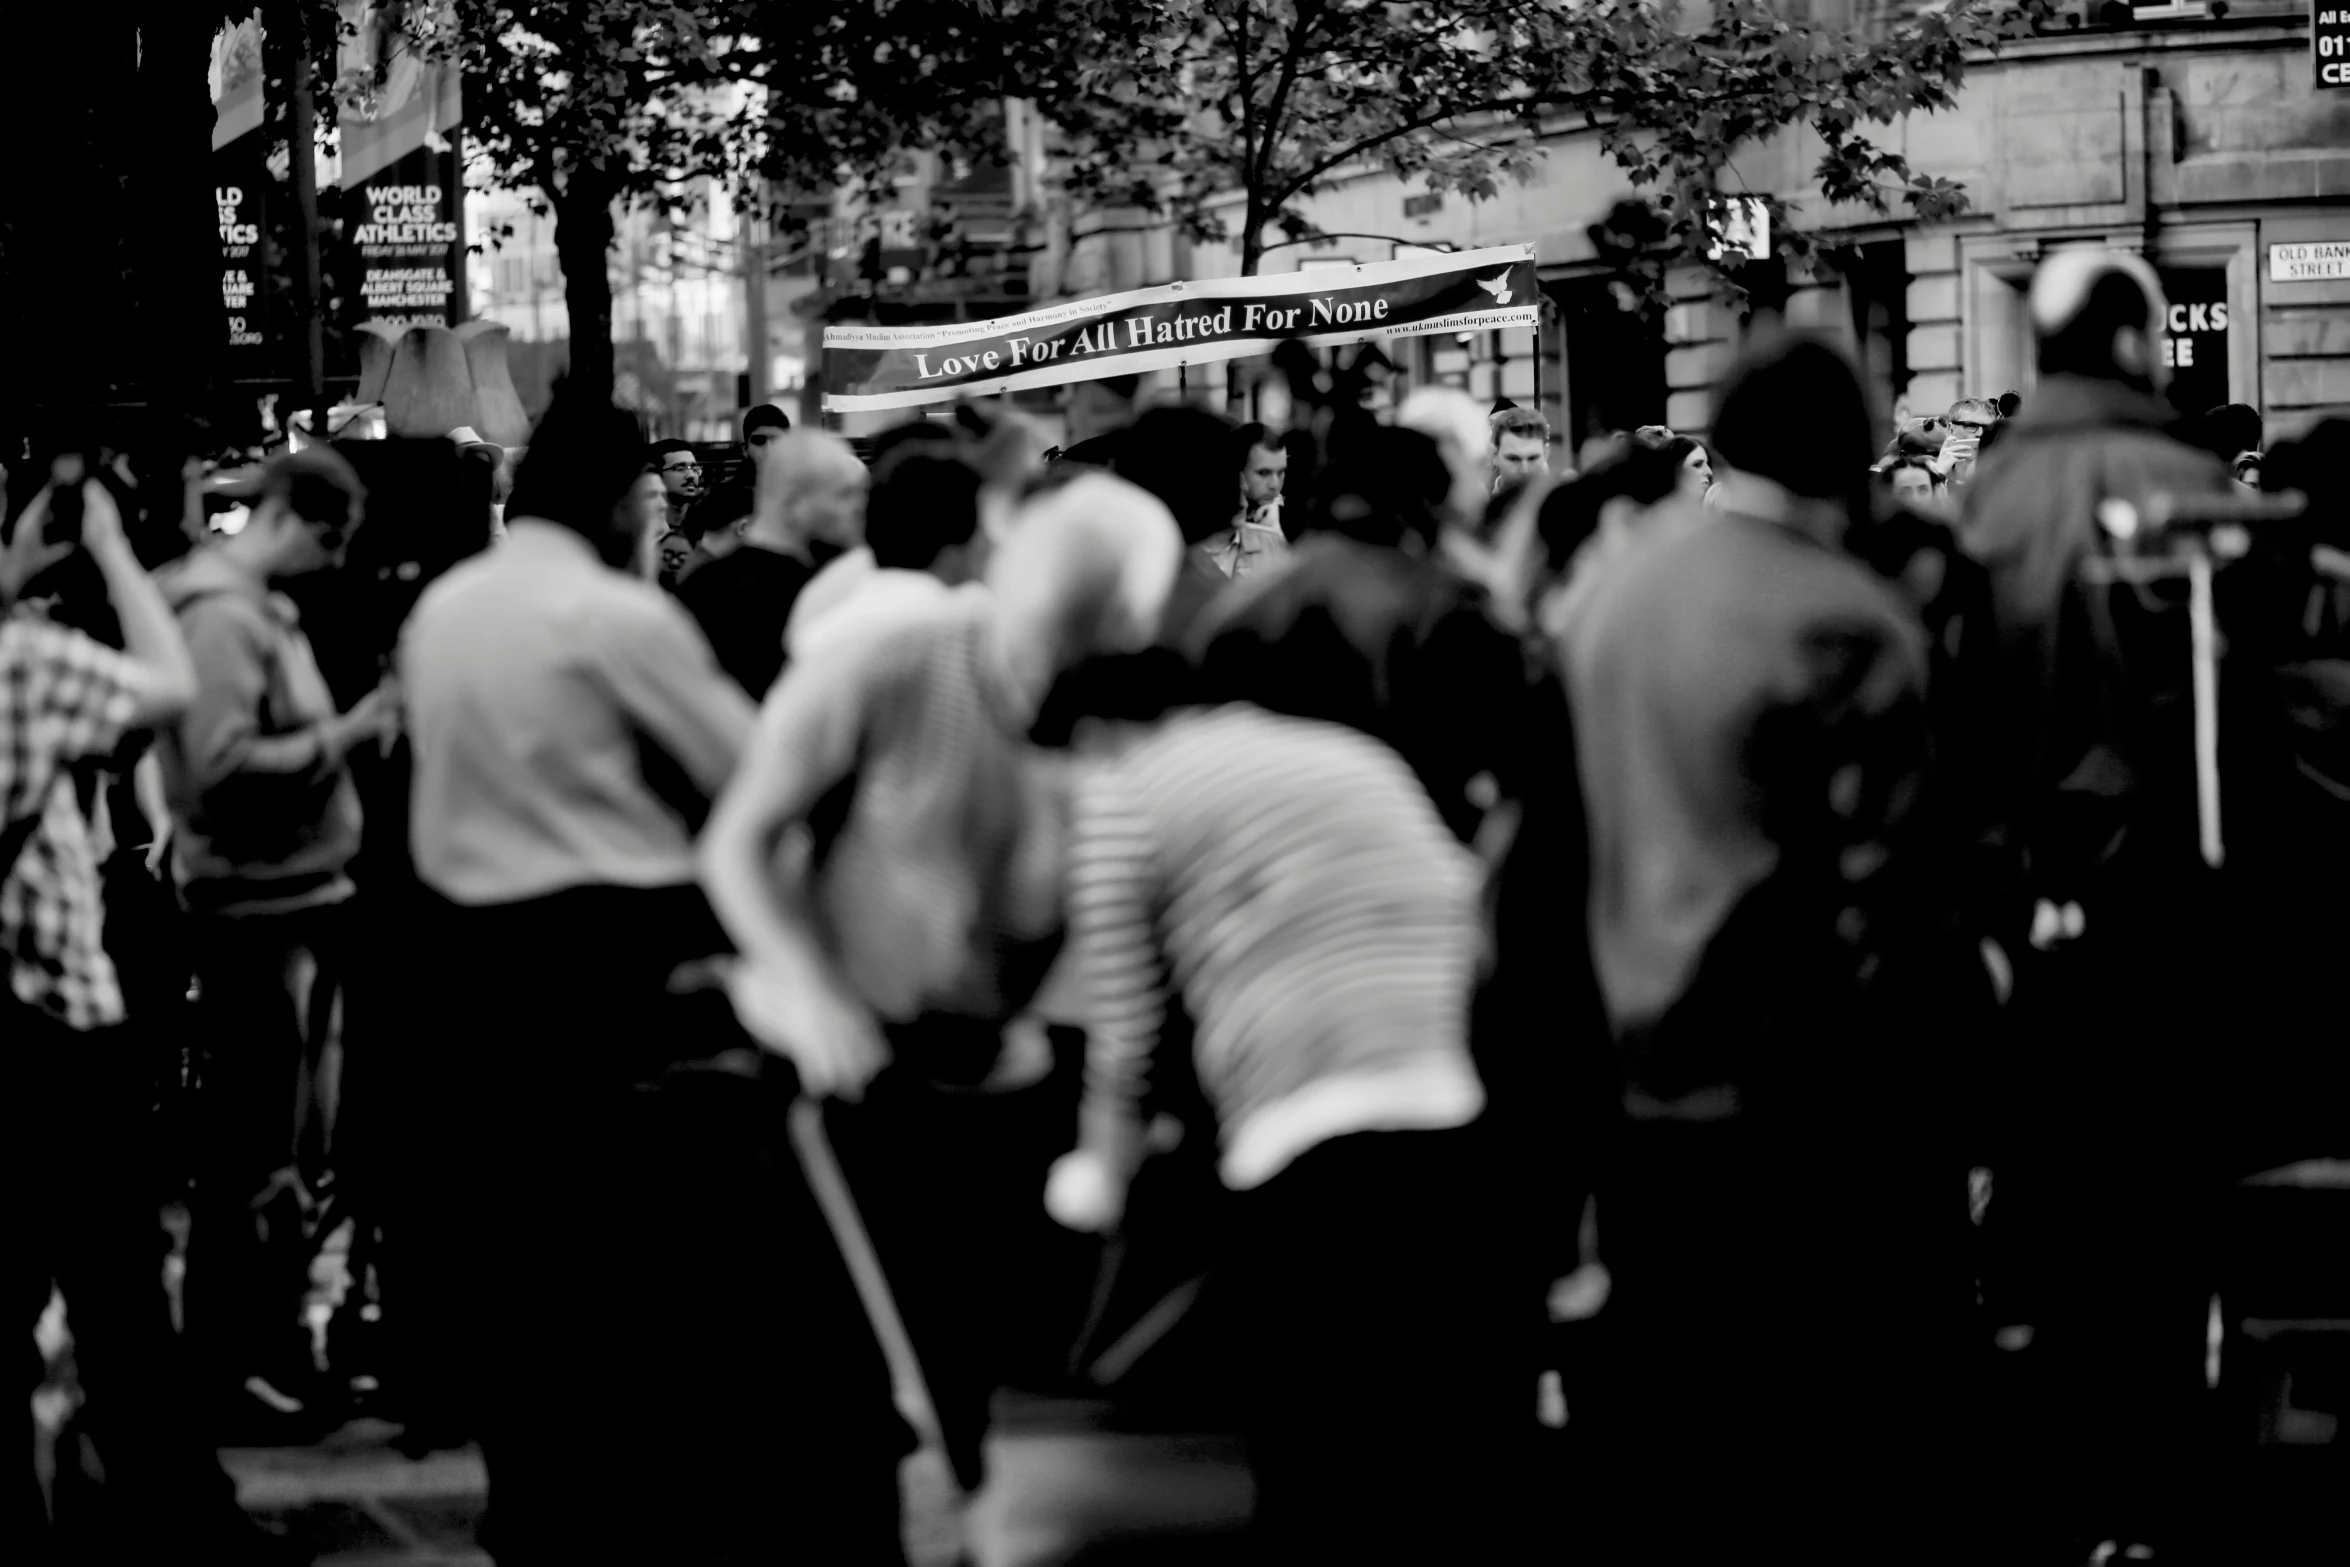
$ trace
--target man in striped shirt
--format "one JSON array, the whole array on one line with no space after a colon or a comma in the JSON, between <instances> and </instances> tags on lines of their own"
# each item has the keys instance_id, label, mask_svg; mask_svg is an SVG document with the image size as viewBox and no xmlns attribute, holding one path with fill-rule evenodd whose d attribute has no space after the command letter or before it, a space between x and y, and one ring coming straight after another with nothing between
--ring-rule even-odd
<instances>
[{"instance_id":1,"label":"man in striped shirt","mask_svg":"<svg viewBox=\"0 0 2350 1567\"><path fill-rule=\"evenodd\" d=\"M1353 730L1236 705L1178 712L1078 786L1070 866L1073 960L1085 976L1092 1035L1080 1149L1057 1166L1047 1200L1058 1217L1083 1229L1115 1225L1142 1146L1138 1103L1161 1035L1178 1005L1191 1021L1198 1077L1218 1115L1223 1182L1240 1194L1230 1273L1262 1539L1269 1560L1497 1560L1519 1474L1512 1449L1531 1424L1533 1385L1513 1378L1511 1265L1491 1232L1492 1179L1470 1125L1485 1101L1466 1041L1477 949L1479 879L1472 856L1449 834L1412 771L1385 745Z\"/></svg>"}]
</instances>

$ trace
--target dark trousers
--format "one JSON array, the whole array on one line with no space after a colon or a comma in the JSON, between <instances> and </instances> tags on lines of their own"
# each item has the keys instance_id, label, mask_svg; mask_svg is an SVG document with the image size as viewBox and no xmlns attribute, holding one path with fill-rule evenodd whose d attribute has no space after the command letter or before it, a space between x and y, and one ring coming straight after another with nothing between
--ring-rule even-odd
<instances>
[{"instance_id":1,"label":"dark trousers","mask_svg":"<svg viewBox=\"0 0 2350 1567\"><path fill-rule=\"evenodd\" d=\"M953 1085L983 1079L1001 1044L1000 1030L988 1023L938 1021L890 1028L894 1059L855 1104L831 1103L826 1120L938 1410L949 1459L960 1485L975 1490L984 1480L984 1445L993 1394L1011 1376L1068 1347L1083 1286L1041 1205L1049 1163L1069 1145L1075 1115L1076 1075L1062 1071L1029 1088L1001 1095Z\"/></svg>"},{"instance_id":2,"label":"dark trousers","mask_svg":"<svg viewBox=\"0 0 2350 1567\"><path fill-rule=\"evenodd\" d=\"M1999 1322L2033 1327L2029 1348L2002 1358L2013 1400L2025 1526L2034 1537L2058 1542L2147 1541L2170 1559L2209 1545L2224 1560L2226 1541L2208 1541L2215 1400L2205 1383L2206 1315L2219 1286L2218 1205L2228 1181L2259 1166L2231 1166L2245 1138L2231 1074L2307 1028L2306 1017L2281 1030L2262 1012L2272 980L2260 959L2153 887L2133 887L2095 906L2086 940L2030 962L2018 991L2018 1081L2009 1145L1997 1155L1986 1237L1992 1247L1986 1290Z\"/></svg>"},{"instance_id":3,"label":"dark trousers","mask_svg":"<svg viewBox=\"0 0 2350 1567\"><path fill-rule=\"evenodd\" d=\"M30 1364L27 1394L41 1385L45 1372L29 1338L55 1287L65 1298L83 1404L78 1419L104 1464L103 1517L82 1520L112 1551L142 1553L175 1538L182 1546L234 1509L234 1488L201 1438L163 1284L166 1239L158 1218L160 1182L148 1154L153 1147L155 1071L124 1029L79 1033L0 995L0 1039L5 1039L13 1080L10 1101L18 1209L19 1309ZM29 1469L19 1484L13 1562L50 1560L50 1531Z\"/></svg>"},{"instance_id":4,"label":"dark trousers","mask_svg":"<svg viewBox=\"0 0 2350 1567\"><path fill-rule=\"evenodd\" d=\"M1559 1479L1587 1498L1579 1559L1602 1564L1792 1558L1812 1562L1969 1562L2006 1558L1977 1551L1974 1533L1992 1502L1965 1475L1978 1436L1969 1389L1971 1298L1966 1272L1964 1172L1905 1156L1896 1122L1881 1139L1831 1125L1759 1130L1745 1123L1632 1123L1602 1193L1601 1234L1614 1292L1595 1329L1608 1373L1569 1417L1579 1471Z\"/></svg>"},{"instance_id":5,"label":"dark trousers","mask_svg":"<svg viewBox=\"0 0 2350 1567\"><path fill-rule=\"evenodd\" d=\"M199 1346L214 1392L223 1394L256 1373L297 1391L308 1363L300 1310L308 1285L310 1196L326 1166L326 1134L318 1091L334 994L338 908L284 914L206 917L191 922L199 996L194 1016L199 1084L186 1308L189 1337Z\"/></svg>"},{"instance_id":6,"label":"dark trousers","mask_svg":"<svg viewBox=\"0 0 2350 1567\"><path fill-rule=\"evenodd\" d=\"M784 1111L797 1088L787 1068L717 1071L711 1059L742 1044L722 997L666 995L674 965L724 947L699 891L590 888L496 909L441 905L432 916L444 1020L420 1046L406 1102L418 1108L402 1169L407 1290L386 1303L415 1323L480 1435L492 1489L484 1542L502 1565L589 1560L899 1562L896 1462L910 1444L892 1406L886 1366L785 1137Z\"/></svg>"},{"instance_id":7,"label":"dark trousers","mask_svg":"<svg viewBox=\"0 0 2350 1567\"><path fill-rule=\"evenodd\" d=\"M1255 1528L1261 1561L1500 1562L1522 1548L1529 1448L1535 1429L1535 1390L1528 1349L1535 1327L1506 1237L1493 1217L1492 1153L1478 1131L1352 1133L1318 1145L1236 1203L1238 1229L1229 1278L1248 1441L1258 1494Z\"/></svg>"}]
</instances>

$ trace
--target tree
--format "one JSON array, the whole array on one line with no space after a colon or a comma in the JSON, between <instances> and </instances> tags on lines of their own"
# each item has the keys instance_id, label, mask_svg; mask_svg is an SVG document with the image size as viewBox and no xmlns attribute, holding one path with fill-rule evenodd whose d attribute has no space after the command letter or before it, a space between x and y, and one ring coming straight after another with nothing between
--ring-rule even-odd
<instances>
[{"instance_id":1,"label":"tree","mask_svg":"<svg viewBox=\"0 0 2350 1567\"><path fill-rule=\"evenodd\" d=\"M1950 105L1970 53L2027 31L2048 13L2047 0L1948 0L1869 36L1847 36L1776 15L1767 0L1718 0L1699 18L1673 0L1030 0L1025 9L1043 35L1072 41L1045 103L1069 136L1071 192L1087 199L1163 211L1195 239L1237 239L1244 275L1257 271L1270 227L1311 234L1298 205L1343 171L1369 163L1477 198L1533 171L1545 136L1579 122L1593 128L1636 187L1655 189L1676 256L1706 259L1723 220L1723 174L1737 148L1784 128L1808 124L1826 145L1815 179L1826 197L1886 212L1896 200L1931 218L1962 210L1965 194L1949 182L1918 174L1871 139L1866 128ZM1813 245L1782 200L1763 194L1779 252L1798 259ZM1239 195L1239 234L1228 235L1214 208Z\"/></svg>"},{"instance_id":2,"label":"tree","mask_svg":"<svg viewBox=\"0 0 2350 1567\"><path fill-rule=\"evenodd\" d=\"M530 191L552 213L570 323L572 379L603 389L612 385L611 296L606 268L616 202L648 199L677 210L703 178L716 181L740 208L774 188L780 213L793 193L821 193L855 181L881 182L905 150L982 141L1007 79L1034 50L988 0L457 0L439 25L427 0L413 29L420 45L464 62L468 141L497 186Z\"/></svg>"},{"instance_id":3,"label":"tree","mask_svg":"<svg viewBox=\"0 0 2350 1567\"><path fill-rule=\"evenodd\" d=\"M612 297L608 269L616 204L627 198L682 204L699 177L727 178L738 171L733 90L751 49L751 6L725 0L457 0L451 8L415 7L409 24L417 47L463 65L468 144L496 185L531 192L552 216L570 323L571 381L608 395L613 384Z\"/></svg>"}]
</instances>

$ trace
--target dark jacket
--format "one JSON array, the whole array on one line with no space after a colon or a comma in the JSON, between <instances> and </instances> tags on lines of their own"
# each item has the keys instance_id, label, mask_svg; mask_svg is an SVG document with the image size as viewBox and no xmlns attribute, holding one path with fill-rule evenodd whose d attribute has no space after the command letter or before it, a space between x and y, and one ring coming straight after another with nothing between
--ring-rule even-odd
<instances>
[{"instance_id":1,"label":"dark jacket","mask_svg":"<svg viewBox=\"0 0 2350 1567\"><path fill-rule=\"evenodd\" d=\"M2167 819L2178 804L2176 787L2159 803L2150 792L2149 759L2191 744L2191 730L2183 730L2186 661L2157 651L2184 619L2163 610L2184 588L2143 591L2086 586L2081 571L2088 560L2127 552L2104 532L2098 513L2108 499L2143 509L2155 495L2231 494L2230 476L2216 458L2171 436L2175 415L2166 404L2117 383L2061 375L2046 382L1979 466L1965 497L1960 535L1990 574L2006 723L2001 726L1994 778L2000 812L2013 824L2010 851L2024 881L2039 895L2069 898L2157 814ZM2192 817L2175 837L2192 850Z\"/></svg>"}]
</instances>

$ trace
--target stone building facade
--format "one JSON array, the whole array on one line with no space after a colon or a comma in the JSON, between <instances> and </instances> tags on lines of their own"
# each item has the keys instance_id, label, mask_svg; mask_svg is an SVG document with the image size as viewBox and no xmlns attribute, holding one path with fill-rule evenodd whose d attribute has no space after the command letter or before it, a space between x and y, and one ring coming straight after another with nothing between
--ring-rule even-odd
<instances>
[{"instance_id":1,"label":"stone building facade","mask_svg":"<svg viewBox=\"0 0 2350 1567\"><path fill-rule=\"evenodd\" d=\"M2328 413L2350 413L2350 276L2298 281L2271 271L2275 246L2350 241L2350 91L2319 88L2308 0L2243 0L2229 8L2191 0L2013 43L1972 66L1954 109L1888 127L1880 138L1919 170L1963 183L1971 210L1935 225L1823 205L1807 181L1820 149L1807 131L1752 148L1737 158L1725 188L1770 191L1804 206L1803 221L1832 242L1810 275L1790 279L1785 319L1840 338L1862 363L1884 410L1939 411L1960 395L2029 394L2034 373L2023 296L2037 256L2055 245L2091 241L2149 254L2171 288L2175 402L2195 409L2230 400L2260 407L2275 440ZM1648 322L1623 310L1589 231L1631 192L1589 131L1556 136L1535 180L1481 203L1435 196L1374 170L1337 182L1306 209L1321 231L1362 236L1275 251L1264 270L1389 259L1399 245L1536 244L1547 305L1542 329L1401 342L1393 349L1409 380L1441 380L1543 406L1561 432L1580 436L1597 423L1661 422L1702 432L1711 389L1748 326L1699 273L1675 276L1673 308ZM1188 259L1192 276L1237 272L1230 248L1202 247Z\"/></svg>"}]
</instances>

